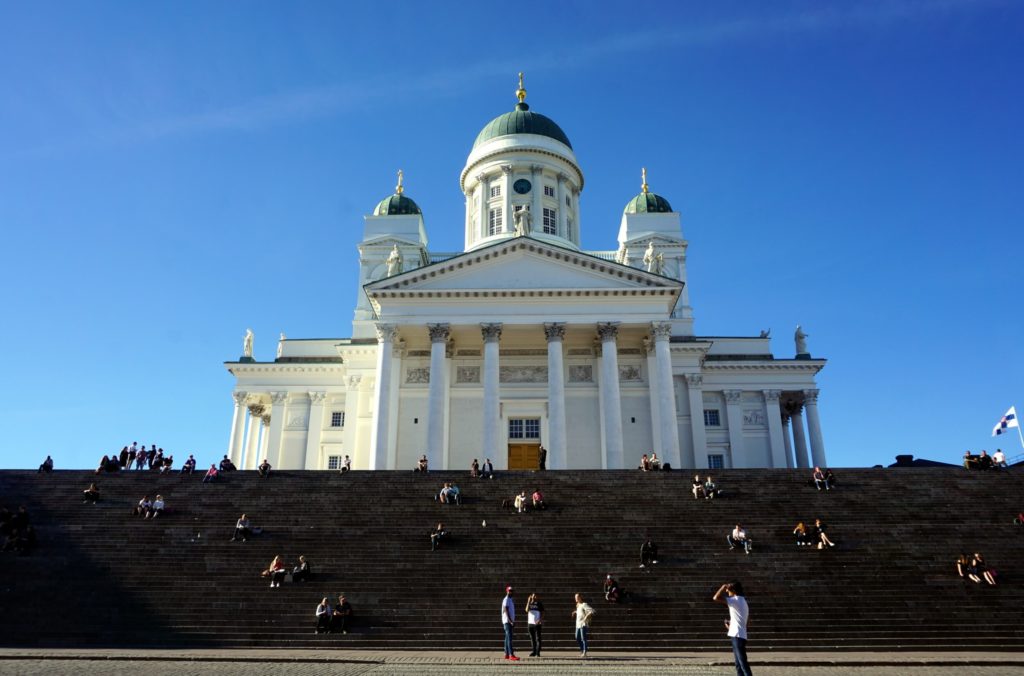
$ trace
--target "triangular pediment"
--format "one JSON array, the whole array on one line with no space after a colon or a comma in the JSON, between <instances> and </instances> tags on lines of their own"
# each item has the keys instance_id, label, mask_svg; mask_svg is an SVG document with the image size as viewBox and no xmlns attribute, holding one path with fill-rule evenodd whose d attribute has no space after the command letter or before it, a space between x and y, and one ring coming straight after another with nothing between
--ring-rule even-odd
<instances>
[{"instance_id":1,"label":"triangular pediment","mask_svg":"<svg viewBox=\"0 0 1024 676\"><path fill-rule=\"evenodd\" d=\"M498 291L590 290L600 291L656 290L677 292L683 287L681 282L527 237L520 237L488 247L459 255L447 260L367 284L365 290L372 297L379 292Z\"/></svg>"}]
</instances>

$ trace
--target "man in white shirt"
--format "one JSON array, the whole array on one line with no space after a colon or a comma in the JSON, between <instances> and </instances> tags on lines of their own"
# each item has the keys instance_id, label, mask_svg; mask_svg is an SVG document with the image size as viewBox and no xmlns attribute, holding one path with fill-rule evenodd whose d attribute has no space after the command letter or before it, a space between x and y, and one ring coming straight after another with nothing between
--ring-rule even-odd
<instances>
[{"instance_id":1,"label":"man in white shirt","mask_svg":"<svg viewBox=\"0 0 1024 676\"><path fill-rule=\"evenodd\" d=\"M992 458L993 466L996 468L1003 468L1007 467L1007 464L1005 456L1001 449L997 449Z\"/></svg>"},{"instance_id":2,"label":"man in white shirt","mask_svg":"<svg viewBox=\"0 0 1024 676\"><path fill-rule=\"evenodd\" d=\"M727 628L727 634L730 638L732 643L738 676L751 676L752 674L746 653L747 627L749 612L748 605L744 597L742 585L737 580L723 584L712 597L714 601L725 603L729 611L729 619L725 624Z\"/></svg>"},{"instance_id":3,"label":"man in white shirt","mask_svg":"<svg viewBox=\"0 0 1024 676\"><path fill-rule=\"evenodd\" d=\"M740 524L737 523L731 534L726 537L729 544L730 550L734 549L738 546L742 546L746 554L750 554L752 546L752 542L748 537L745 531Z\"/></svg>"},{"instance_id":4,"label":"man in white shirt","mask_svg":"<svg viewBox=\"0 0 1024 676\"><path fill-rule=\"evenodd\" d=\"M515 620L515 606L512 598L513 588L509 585L506 589L506 595L502 601L501 612L501 618L505 636L504 645L505 659L512 661L519 661L520 658L516 657L514 653L513 640L513 631Z\"/></svg>"},{"instance_id":5,"label":"man in white shirt","mask_svg":"<svg viewBox=\"0 0 1024 676\"><path fill-rule=\"evenodd\" d=\"M341 473L348 473L351 469L351 460L349 456L345 455L342 465L341 469Z\"/></svg>"}]
</instances>

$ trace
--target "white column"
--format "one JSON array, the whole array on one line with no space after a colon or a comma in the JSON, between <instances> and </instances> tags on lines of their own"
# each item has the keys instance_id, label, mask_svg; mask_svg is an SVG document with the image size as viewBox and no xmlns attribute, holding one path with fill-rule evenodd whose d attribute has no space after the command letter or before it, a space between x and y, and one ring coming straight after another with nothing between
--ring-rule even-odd
<instances>
[{"instance_id":1,"label":"white column","mask_svg":"<svg viewBox=\"0 0 1024 676\"><path fill-rule=\"evenodd\" d=\"M502 457L506 453L499 453L500 410L499 354L502 324L480 324L483 341L483 422L482 455L491 458Z\"/></svg>"},{"instance_id":2,"label":"white column","mask_svg":"<svg viewBox=\"0 0 1024 676\"><path fill-rule=\"evenodd\" d=\"M730 467L743 467L749 465L744 452L743 433L742 428L743 424L742 409L742 391L738 390L723 390L726 401L726 408L728 431L730 446ZM737 459L743 459L738 464Z\"/></svg>"},{"instance_id":3,"label":"white column","mask_svg":"<svg viewBox=\"0 0 1024 676\"><path fill-rule=\"evenodd\" d=\"M241 467L243 451L243 446L245 427L246 408L245 403L248 393L237 391L232 394L234 401L234 408L232 422L231 433L229 439L228 456L237 467Z\"/></svg>"},{"instance_id":4,"label":"white column","mask_svg":"<svg viewBox=\"0 0 1024 676\"><path fill-rule=\"evenodd\" d=\"M597 330L602 346L602 369L600 386L604 393L604 417L606 448L606 467L611 470L624 468L621 405L617 356L617 340L618 322L606 322L597 324Z\"/></svg>"},{"instance_id":5,"label":"white column","mask_svg":"<svg viewBox=\"0 0 1024 676\"><path fill-rule=\"evenodd\" d=\"M805 435L803 417L801 412L802 404L796 404L791 412L792 426L794 441L796 461L797 468L808 468L808 457L806 439Z\"/></svg>"},{"instance_id":6,"label":"white column","mask_svg":"<svg viewBox=\"0 0 1024 676\"><path fill-rule=\"evenodd\" d=\"M643 341L646 356L648 379L649 401L651 416L652 450L656 449L660 454L662 447L660 420L660 403L657 372L657 362L655 354L655 346L653 338L645 337ZM673 470L678 467L673 463Z\"/></svg>"},{"instance_id":7,"label":"white column","mask_svg":"<svg viewBox=\"0 0 1024 676\"><path fill-rule=\"evenodd\" d=\"M502 165L501 168L505 178L504 184L501 189L503 209L503 223L502 232L514 232L515 228L512 212L511 194L512 192L512 165Z\"/></svg>"},{"instance_id":8,"label":"white column","mask_svg":"<svg viewBox=\"0 0 1024 676\"><path fill-rule=\"evenodd\" d=\"M803 390L805 407L807 412L807 423L811 454L814 466L823 467L827 466L824 446L817 403L819 390L815 389Z\"/></svg>"},{"instance_id":9,"label":"white column","mask_svg":"<svg viewBox=\"0 0 1024 676\"><path fill-rule=\"evenodd\" d=\"M282 436L285 420L288 393L284 391L271 392L272 405L270 415L269 437L264 455L274 468L289 469L301 469L301 467L283 467L282 446Z\"/></svg>"},{"instance_id":10,"label":"white column","mask_svg":"<svg viewBox=\"0 0 1024 676\"><path fill-rule=\"evenodd\" d=\"M373 402L373 419L371 430L369 469L386 469L388 460L388 443L390 395L392 372L393 348L398 329L392 324L379 323L375 326L378 338L378 349Z\"/></svg>"},{"instance_id":11,"label":"white column","mask_svg":"<svg viewBox=\"0 0 1024 676\"><path fill-rule=\"evenodd\" d=\"M478 182L478 192L480 199L478 206L477 233L474 241L484 238L488 235L488 220L490 180L485 174L481 174L476 177Z\"/></svg>"},{"instance_id":12,"label":"white column","mask_svg":"<svg viewBox=\"0 0 1024 676\"><path fill-rule=\"evenodd\" d=\"M307 430L306 447L304 461L304 468L308 470L327 469L320 466L320 441L324 423L324 408L326 392L322 391L309 391L308 395L310 399L310 407L307 422Z\"/></svg>"},{"instance_id":13,"label":"white column","mask_svg":"<svg viewBox=\"0 0 1024 676\"><path fill-rule=\"evenodd\" d=\"M565 206L565 186L567 178L565 174L560 173L557 177L557 188L556 192L557 198L557 235L568 238L566 230L566 214L567 210Z\"/></svg>"},{"instance_id":14,"label":"white column","mask_svg":"<svg viewBox=\"0 0 1024 676\"><path fill-rule=\"evenodd\" d=\"M670 463L673 469L678 469L681 465L680 449L678 435L678 419L676 406L673 374L669 342L671 333L671 325L667 322L656 322L651 324L655 343L656 375L658 380L659 406L659 420L662 461Z\"/></svg>"},{"instance_id":15,"label":"white column","mask_svg":"<svg viewBox=\"0 0 1024 676\"><path fill-rule=\"evenodd\" d=\"M254 469L258 463L255 459L260 449L259 441L261 422L261 418L265 407L261 404L250 404L248 408L249 417L248 424L246 450L242 465L238 465L239 469Z\"/></svg>"},{"instance_id":16,"label":"white column","mask_svg":"<svg viewBox=\"0 0 1024 676\"><path fill-rule=\"evenodd\" d=\"M531 200L531 211L532 223L531 228L537 230L542 230L542 224L543 204L542 200L543 194L543 174L541 165L531 165L531 181L532 185Z\"/></svg>"},{"instance_id":17,"label":"white column","mask_svg":"<svg viewBox=\"0 0 1024 676\"><path fill-rule=\"evenodd\" d=\"M780 404L781 390L762 390L765 399L767 422L768 420L771 459L773 468L782 468L787 467L787 453L784 440L784 434Z\"/></svg>"},{"instance_id":18,"label":"white column","mask_svg":"<svg viewBox=\"0 0 1024 676\"><path fill-rule=\"evenodd\" d=\"M271 422L271 415L266 413L261 417L259 451L253 459L253 469L257 468L264 458L268 457L267 448L268 450L269 433Z\"/></svg>"},{"instance_id":19,"label":"white column","mask_svg":"<svg viewBox=\"0 0 1024 676\"><path fill-rule=\"evenodd\" d=\"M702 388L703 376L699 374L691 374L686 376L688 388L688 395L691 424L691 431L693 442L693 468L704 469L708 468L706 433L703 411L703 393Z\"/></svg>"},{"instance_id":20,"label":"white column","mask_svg":"<svg viewBox=\"0 0 1024 676\"><path fill-rule=\"evenodd\" d=\"M565 329L565 323L544 323L544 329L548 347L548 447L548 469L568 469L568 456L566 422L564 369L563 358L563 344Z\"/></svg>"},{"instance_id":21,"label":"white column","mask_svg":"<svg viewBox=\"0 0 1024 676\"><path fill-rule=\"evenodd\" d=\"M445 414L445 386L447 371L446 355L447 343L450 333L450 325L442 324L427 324L431 345L431 354L428 399L426 454L430 468L441 469L444 456Z\"/></svg>"},{"instance_id":22,"label":"white column","mask_svg":"<svg viewBox=\"0 0 1024 676\"><path fill-rule=\"evenodd\" d=\"M354 467L362 468L369 466L369 459L357 458L356 451L358 447L357 433L359 428L358 419L360 407L360 386L362 379L362 375L350 375L348 379L348 386L345 393L344 411L345 415L343 433L342 455L349 455Z\"/></svg>"},{"instance_id":23,"label":"white column","mask_svg":"<svg viewBox=\"0 0 1024 676\"><path fill-rule=\"evenodd\" d=\"M786 468L793 468L794 464L794 454L791 436L790 423L790 418L789 414L785 414L782 420L784 439L783 437L786 454Z\"/></svg>"}]
</instances>

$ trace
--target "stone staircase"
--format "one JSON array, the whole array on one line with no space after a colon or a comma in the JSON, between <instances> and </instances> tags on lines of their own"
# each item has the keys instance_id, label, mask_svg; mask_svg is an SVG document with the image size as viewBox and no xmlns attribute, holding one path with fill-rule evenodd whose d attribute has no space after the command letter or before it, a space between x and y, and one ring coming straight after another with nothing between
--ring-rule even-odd
<instances>
[{"instance_id":1,"label":"stone staircase","mask_svg":"<svg viewBox=\"0 0 1024 676\"><path fill-rule=\"evenodd\" d=\"M0 555L5 574L0 586L0 644L11 646L354 647L372 649L501 649L500 604L505 584L514 584L520 614L529 592L539 593L546 606L545 647L573 649L572 594L579 591L594 606L593 647L598 650L721 650L727 647L722 623L726 608L709 600L719 583L735 577L744 583L751 609L750 650L920 650L1024 648L1020 619L1024 590L1024 530L1011 521L1024 506L1022 472L980 472L939 468L839 470L836 491L816 492L805 470L725 470L714 475L726 495L713 501L694 501L687 472L588 471L499 473L494 480L472 480L466 472L277 472L265 481L252 472L232 472L219 484L201 484L201 473L185 479L146 472L96 476L87 471L0 471L0 505L27 505L40 542L31 556ZM357 617L348 635L314 635L314 608L325 594L333 600L346 591ZM271 589L259 573L277 553L292 563L303 553L314 567L313 581ZM963 581L954 572L959 551L981 551L1001 575L998 588ZM797 521L812 523L817 516L827 524L837 547L825 551L795 546L791 531ZM544 512L517 514L500 509L501 499L540 487L551 506ZM154 522L128 515L144 493L166 499L170 512ZM756 542L751 556L728 549L724 536L741 522ZM245 543L230 541L235 521L243 511L264 532ZM433 499L443 482L455 480L466 496L463 506L440 505ZM604 603L600 587L610 572L631 595L617 606ZM662 550L658 566L639 570L638 547L649 534ZM429 531L442 520L452 533L437 552L430 552ZM96 478L104 497L98 505L82 504L81 491ZM520 651L530 651L524 615L516 629Z\"/></svg>"}]
</instances>

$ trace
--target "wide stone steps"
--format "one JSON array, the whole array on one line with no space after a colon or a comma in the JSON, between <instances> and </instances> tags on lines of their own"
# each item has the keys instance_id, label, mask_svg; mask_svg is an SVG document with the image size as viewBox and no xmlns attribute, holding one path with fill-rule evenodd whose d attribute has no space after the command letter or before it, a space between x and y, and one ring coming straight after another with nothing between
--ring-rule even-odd
<instances>
[{"instance_id":1,"label":"wide stone steps","mask_svg":"<svg viewBox=\"0 0 1024 676\"><path fill-rule=\"evenodd\" d=\"M1024 638L1019 622L1024 535L1011 519L1019 511L1022 482L1017 472L979 473L942 469L840 470L838 490L819 494L801 470L730 470L714 474L726 496L716 501L693 500L688 474L609 471L500 473L495 480L472 480L466 472L436 472L424 477L408 472L281 472L264 481L251 472L233 473L220 484L202 484L199 474L184 479L141 472L94 476L91 472L0 472L0 505L28 507L41 544L31 557L2 556L7 575L0 585L0 642L11 645L366 647L404 649L500 649L499 603L505 583L515 584L520 613L528 592L540 593L548 609L544 639L551 648L572 648L571 595L579 590L596 607L594 641L615 650L722 650L724 607L709 600L718 583L735 576L746 584L752 613L751 650L1021 648ZM321 597L346 591L358 616L348 635L313 636L313 609ZM292 563L302 553L313 563L314 580L273 589L258 574L276 553ZM957 553L980 550L1003 575L997 589L959 580L952 565ZM796 521L810 522L822 517L838 547L827 551L795 546L791 532ZM546 512L519 514L500 509L501 500L540 487L551 506ZM171 510L155 522L127 515L140 497L162 493ZM725 534L740 521L756 542L752 555L726 549ZM654 569L638 570L638 547L648 533L661 546L661 561ZM603 602L600 585L609 572L633 595L616 607ZM265 532L245 543L228 541L242 511ZM432 499L444 481L457 481L466 499L462 506L440 505ZM440 520L453 532L437 552L430 552L428 531ZM92 481L98 481L104 499L96 506L82 504L81 491ZM56 626L46 612L56 606L68 617ZM516 630L526 645L525 626Z\"/></svg>"}]
</instances>

